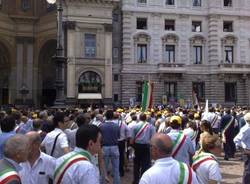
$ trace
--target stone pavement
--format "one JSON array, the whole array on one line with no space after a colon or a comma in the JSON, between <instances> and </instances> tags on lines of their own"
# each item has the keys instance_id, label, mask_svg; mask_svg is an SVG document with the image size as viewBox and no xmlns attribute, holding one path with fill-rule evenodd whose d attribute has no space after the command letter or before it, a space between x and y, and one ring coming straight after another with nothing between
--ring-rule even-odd
<instances>
[{"instance_id":1,"label":"stone pavement","mask_svg":"<svg viewBox=\"0 0 250 184\"><path fill-rule=\"evenodd\" d=\"M220 165L223 179L222 182L222 184L241 184L243 172L243 161L240 160L240 155L238 154L237 153L235 158L228 159L230 160L228 161L223 160L223 157L220 157L219 160ZM133 174L132 162L130 160L128 168L129 170L130 171L126 172L124 177L122 177L122 184L132 184Z\"/></svg>"}]
</instances>

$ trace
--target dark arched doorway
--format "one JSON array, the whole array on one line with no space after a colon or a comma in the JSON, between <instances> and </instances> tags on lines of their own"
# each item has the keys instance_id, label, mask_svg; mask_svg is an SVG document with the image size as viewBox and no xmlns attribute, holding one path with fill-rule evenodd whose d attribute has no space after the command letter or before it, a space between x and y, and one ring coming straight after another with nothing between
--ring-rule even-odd
<instances>
[{"instance_id":1,"label":"dark arched doorway","mask_svg":"<svg viewBox=\"0 0 250 184\"><path fill-rule=\"evenodd\" d=\"M9 86L10 68L11 68L10 61L10 57L8 49L1 43L0 44L0 103L1 105L5 105L9 104Z\"/></svg>"},{"instance_id":2,"label":"dark arched doorway","mask_svg":"<svg viewBox=\"0 0 250 184\"><path fill-rule=\"evenodd\" d=\"M56 90L55 86L56 72L56 66L52 59L52 58L56 53L56 44L57 44L56 40L48 40L43 46L40 51L39 58L39 85L41 86L40 97L41 98L38 98L40 101L41 106L51 106L53 105L56 98Z\"/></svg>"}]
</instances>

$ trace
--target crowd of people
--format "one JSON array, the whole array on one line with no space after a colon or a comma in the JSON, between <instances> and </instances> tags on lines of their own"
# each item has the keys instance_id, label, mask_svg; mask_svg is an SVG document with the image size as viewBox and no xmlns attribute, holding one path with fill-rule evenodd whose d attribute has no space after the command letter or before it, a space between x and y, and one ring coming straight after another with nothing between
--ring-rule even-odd
<instances>
[{"instance_id":1,"label":"crowd of people","mask_svg":"<svg viewBox=\"0 0 250 184\"><path fill-rule=\"evenodd\" d=\"M0 112L0 123L1 127L0 138L0 184L7 184L95 184L103 184L107 183L120 184L121 178L129 171L128 163L133 161L133 184L216 184L221 182L222 178L217 157L223 152L224 160L233 159L237 150L245 163L242 184L250 184L250 112L245 108L238 107L230 108L218 108L212 107L201 110L195 107L191 109L181 108L153 108L143 113L139 107L137 108L124 108L112 109L108 108L86 109L77 108L67 109L45 109L41 110L11 109Z\"/></svg>"}]
</instances>

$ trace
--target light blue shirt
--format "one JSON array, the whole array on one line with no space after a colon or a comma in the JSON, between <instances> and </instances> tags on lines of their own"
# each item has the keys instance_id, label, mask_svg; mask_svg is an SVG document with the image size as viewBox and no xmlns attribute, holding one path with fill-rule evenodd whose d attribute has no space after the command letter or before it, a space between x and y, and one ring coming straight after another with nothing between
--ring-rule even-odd
<instances>
[{"instance_id":1,"label":"light blue shirt","mask_svg":"<svg viewBox=\"0 0 250 184\"><path fill-rule=\"evenodd\" d=\"M236 146L237 147L239 148L240 147L244 149L249 149L250 151L250 126L247 122L246 125L243 126L240 130L240 131L234 139L234 142Z\"/></svg>"},{"instance_id":2,"label":"light blue shirt","mask_svg":"<svg viewBox=\"0 0 250 184\"><path fill-rule=\"evenodd\" d=\"M147 123L148 124L147 128L145 128L141 135L135 140L135 143L142 144L149 144L150 142L151 137L155 134L156 130L154 126L147 122L143 122L141 121L139 122L133 126L132 131L132 138L135 139L137 131L141 126L143 123Z\"/></svg>"},{"instance_id":3,"label":"light blue shirt","mask_svg":"<svg viewBox=\"0 0 250 184\"><path fill-rule=\"evenodd\" d=\"M5 142L11 137L16 134L15 131L10 131L12 132L2 132L0 135L0 159L4 158L3 157L3 150Z\"/></svg>"},{"instance_id":4,"label":"light blue shirt","mask_svg":"<svg viewBox=\"0 0 250 184\"><path fill-rule=\"evenodd\" d=\"M184 143L179 150L175 157L176 160L181 161L189 165L190 165L190 161L191 155L192 157L195 153L195 150L192 143L191 139L187 136ZM178 130L172 129L167 135L171 137L172 142L175 142L178 136L180 131Z\"/></svg>"}]
</instances>

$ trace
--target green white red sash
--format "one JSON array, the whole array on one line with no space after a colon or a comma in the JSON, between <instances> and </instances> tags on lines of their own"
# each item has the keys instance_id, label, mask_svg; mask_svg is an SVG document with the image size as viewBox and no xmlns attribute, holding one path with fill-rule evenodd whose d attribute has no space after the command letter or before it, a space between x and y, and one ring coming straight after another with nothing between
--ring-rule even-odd
<instances>
[{"instance_id":1,"label":"green white red sash","mask_svg":"<svg viewBox=\"0 0 250 184\"><path fill-rule=\"evenodd\" d=\"M180 170L180 174L179 177L178 184L191 184L192 182L192 171L190 167L188 165L181 162L177 162L179 163Z\"/></svg>"},{"instance_id":2,"label":"green white red sash","mask_svg":"<svg viewBox=\"0 0 250 184\"><path fill-rule=\"evenodd\" d=\"M232 115L230 122L227 124L222 132L222 142L226 143L226 135L225 134L231 125L234 121L233 122L234 118Z\"/></svg>"},{"instance_id":3,"label":"green white red sash","mask_svg":"<svg viewBox=\"0 0 250 184\"><path fill-rule=\"evenodd\" d=\"M0 173L0 184L6 184L10 182L12 179L12 181L15 180L19 181L21 184L21 180L16 171L11 168L8 168L6 169L1 172Z\"/></svg>"},{"instance_id":4,"label":"green white red sash","mask_svg":"<svg viewBox=\"0 0 250 184\"><path fill-rule=\"evenodd\" d=\"M198 132L199 131L194 131L192 136L190 137L191 141L193 141L197 138Z\"/></svg>"},{"instance_id":5,"label":"green white red sash","mask_svg":"<svg viewBox=\"0 0 250 184\"><path fill-rule=\"evenodd\" d=\"M74 154L68 158L57 168L56 169L54 176L54 184L60 184L62 180L65 173L69 167L76 163L80 161L90 161L91 159L91 158L90 154L86 151L83 151L79 152L75 152L75 154Z\"/></svg>"},{"instance_id":6,"label":"green white red sash","mask_svg":"<svg viewBox=\"0 0 250 184\"><path fill-rule=\"evenodd\" d=\"M148 126L148 123L142 123L142 124L135 132L135 140L139 138Z\"/></svg>"},{"instance_id":7,"label":"green white red sash","mask_svg":"<svg viewBox=\"0 0 250 184\"><path fill-rule=\"evenodd\" d=\"M216 159L214 155L210 153L205 153L203 152L193 157L193 162L192 167L195 172L197 168L203 163L208 161L215 160L216 162Z\"/></svg>"},{"instance_id":8,"label":"green white red sash","mask_svg":"<svg viewBox=\"0 0 250 184\"><path fill-rule=\"evenodd\" d=\"M180 132L179 133L176 140L175 141L173 146L172 157L175 157L180 149L184 143L186 139L186 135L184 133Z\"/></svg>"}]
</instances>

